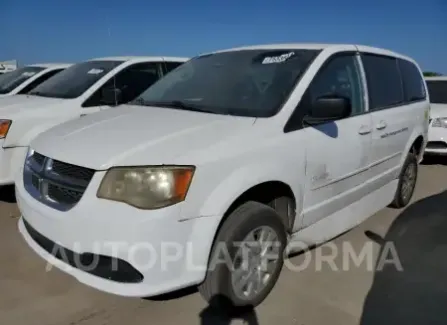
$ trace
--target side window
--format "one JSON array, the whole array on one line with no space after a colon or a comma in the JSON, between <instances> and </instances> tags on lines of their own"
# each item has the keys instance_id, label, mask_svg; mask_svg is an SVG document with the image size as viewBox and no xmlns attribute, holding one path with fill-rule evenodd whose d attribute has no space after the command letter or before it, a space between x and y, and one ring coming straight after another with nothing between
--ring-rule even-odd
<instances>
[{"instance_id":1,"label":"side window","mask_svg":"<svg viewBox=\"0 0 447 325\"><path fill-rule=\"evenodd\" d=\"M22 90L17 93L20 94L26 94L30 91L32 90L40 84L47 80L58 73L64 70L62 69L57 69L46 73L37 78L29 84L22 89Z\"/></svg>"},{"instance_id":2,"label":"side window","mask_svg":"<svg viewBox=\"0 0 447 325\"><path fill-rule=\"evenodd\" d=\"M152 62L154 63L138 63L130 66L117 73L117 75L109 80L92 95L83 105L83 107L90 107L103 105L102 100L102 90L110 88L118 88L121 92L121 99L118 103L118 105L127 103L135 99L161 77L160 64Z\"/></svg>"},{"instance_id":3,"label":"side window","mask_svg":"<svg viewBox=\"0 0 447 325\"><path fill-rule=\"evenodd\" d=\"M320 97L329 95L333 95L345 97L350 100L352 107L352 112L351 117L364 112L362 80L356 56L353 54L351 55L344 55L333 58L324 65L311 83L307 91L307 100L310 100L310 104Z\"/></svg>"},{"instance_id":4,"label":"side window","mask_svg":"<svg viewBox=\"0 0 447 325\"><path fill-rule=\"evenodd\" d=\"M399 67L402 77L403 84L404 88L405 102L413 102L423 100L426 98L426 94L425 85L424 81L417 67L411 62L402 59L398 59Z\"/></svg>"},{"instance_id":5,"label":"side window","mask_svg":"<svg viewBox=\"0 0 447 325\"><path fill-rule=\"evenodd\" d=\"M314 78L301 99L297 107L284 127L284 132L291 132L303 128L303 117L309 114L313 101L320 97L328 95L334 95L346 97L351 101L352 111L351 116L362 114L365 110L363 84L359 66L356 54L339 54L329 59L321 68Z\"/></svg>"},{"instance_id":6,"label":"side window","mask_svg":"<svg viewBox=\"0 0 447 325\"><path fill-rule=\"evenodd\" d=\"M369 108L371 111L383 109L404 103L404 97L403 86L400 73L398 66L397 59L390 57L371 54L362 54L362 60L366 75L369 98Z\"/></svg>"},{"instance_id":7,"label":"side window","mask_svg":"<svg viewBox=\"0 0 447 325\"><path fill-rule=\"evenodd\" d=\"M173 70L179 66L183 64L183 62L176 62L170 61L172 62L164 62L164 68L165 66L164 74L166 74Z\"/></svg>"}]
</instances>

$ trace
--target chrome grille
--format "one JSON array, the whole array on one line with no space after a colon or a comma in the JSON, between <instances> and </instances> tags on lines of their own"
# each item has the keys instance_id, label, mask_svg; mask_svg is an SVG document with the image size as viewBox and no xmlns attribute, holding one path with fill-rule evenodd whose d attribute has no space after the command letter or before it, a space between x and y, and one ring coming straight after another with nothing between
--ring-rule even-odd
<instances>
[{"instance_id":1,"label":"chrome grille","mask_svg":"<svg viewBox=\"0 0 447 325\"><path fill-rule=\"evenodd\" d=\"M38 153L35 153L31 156L35 163L39 165L42 165L44 161L45 158L46 157Z\"/></svg>"},{"instance_id":2,"label":"chrome grille","mask_svg":"<svg viewBox=\"0 0 447 325\"><path fill-rule=\"evenodd\" d=\"M83 195L95 172L93 169L77 166L49 158L38 153L34 152L25 162L23 178L25 187L29 194L41 202L56 209L63 211L67 211L79 202Z\"/></svg>"},{"instance_id":3,"label":"chrome grille","mask_svg":"<svg viewBox=\"0 0 447 325\"><path fill-rule=\"evenodd\" d=\"M83 180L89 182L94 174L94 170L76 166L74 165L55 160L53 161L52 170L55 172L61 175L63 175L70 178Z\"/></svg>"},{"instance_id":4,"label":"chrome grille","mask_svg":"<svg viewBox=\"0 0 447 325\"><path fill-rule=\"evenodd\" d=\"M78 191L67 188L53 184L50 183L48 187L48 196L53 199L61 203L66 204L72 204L73 202L77 202L81 199L82 195L82 193Z\"/></svg>"}]
</instances>

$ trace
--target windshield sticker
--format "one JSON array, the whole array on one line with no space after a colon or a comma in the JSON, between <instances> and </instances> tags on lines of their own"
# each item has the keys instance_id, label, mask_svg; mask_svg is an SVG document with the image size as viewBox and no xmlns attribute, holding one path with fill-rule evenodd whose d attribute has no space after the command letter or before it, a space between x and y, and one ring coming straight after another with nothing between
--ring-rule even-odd
<instances>
[{"instance_id":1,"label":"windshield sticker","mask_svg":"<svg viewBox=\"0 0 447 325\"><path fill-rule=\"evenodd\" d=\"M35 72L25 72L21 74L23 75L21 76L26 77L31 77L37 73Z\"/></svg>"},{"instance_id":2,"label":"windshield sticker","mask_svg":"<svg viewBox=\"0 0 447 325\"><path fill-rule=\"evenodd\" d=\"M94 74L95 75L100 74L104 72L104 71L105 70L101 69L94 68L90 70L86 73L90 74Z\"/></svg>"},{"instance_id":3,"label":"windshield sticker","mask_svg":"<svg viewBox=\"0 0 447 325\"><path fill-rule=\"evenodd\" d=\"M279 56L271 57L267 57L263 59L262 64L266 64L279 63L285 62L287 60L295 54L295 52L290 52Z\"/></svg>"}]
</instances>

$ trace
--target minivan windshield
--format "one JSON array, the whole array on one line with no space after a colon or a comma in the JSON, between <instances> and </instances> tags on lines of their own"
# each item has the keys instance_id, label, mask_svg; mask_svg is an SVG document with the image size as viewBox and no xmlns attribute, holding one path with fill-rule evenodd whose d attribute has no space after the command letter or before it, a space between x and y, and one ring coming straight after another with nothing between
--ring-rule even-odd
<instances>
[{"instance_id":1,"label":"minivan windshield","mask_svg":"<svg viewBox=\"0 0 447 325\"><path fill-rule=\"evenodd\" d=\"M149 88L131 104L197 111L218 114L255 117L269 117L275 115L289 95L298 81L319 52L315 50L289 49L264 49L260 50L244 50L214 53L193 58L168 74Z\"/></svg>"},{"instance_id":2,"label":"minivan windshield","mask_svg":"<svg viewBox=\"0 0 447 325\"><path fill-rule=\"evenodd\" d=\"M49 79L39 85L27 94L39 96L55 98L70 99L78 97L82 94L109 72L119 65L123 63L123 61L106 61L95 60L80 63L73 65Z\"/></svg>"},{"instance_id":3,"label":"minivan windshield","mask_svg":"<svg viewBox=\"0 0 447 325\"><path fill-rule=\"evenodd\" d=\"M447 80L435 80L431 81L426 81L427 85L430 99L430 103L437 104L447 104Z\"/></svg>"},{"instance_id":4,"label":"minivan windshield","mask_svg":"<svg viewBox=\"0 0 447 325\"><path fill-rule=\"evenodd\" d=\"M34 66L28 66L26 67L18 68L18 69L8 72L4 74L0 75L0 94L6 94L10 92L19 86L27 80L35 75L46 68Z\"/></svg>"}]
</instances>

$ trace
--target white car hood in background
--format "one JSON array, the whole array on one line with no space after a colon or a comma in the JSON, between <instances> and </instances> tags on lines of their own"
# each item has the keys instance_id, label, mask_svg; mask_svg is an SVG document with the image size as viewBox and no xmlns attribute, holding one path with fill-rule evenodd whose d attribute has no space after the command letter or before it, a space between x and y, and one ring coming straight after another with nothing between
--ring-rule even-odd
<instances>
[{"instance_id":1,"label":"white car hood in background","mask_svg":"<svg viewBox=\"0 0 447 325\"><path fill-rule=\"evenodd\" d=\"M104 170L114 166L173 164L180 163L174 159L191 151L207 148L230 136L235 136L240 131L249 129L256 119L252 118L219 115L164 108L123 105L116 108L110 109L61 124L39 135L31 144L31 148L46 156L72 164L99 170Z\"/></svg>"},{"instance_id":2,"label":"white car hood in background","mask_svg":"<svg viewBox=\"0 0 447 325\"><path fill-rule=\"evenodd\" d=\"M447 117L447 104L430 104L430 118L445 117Z\"/></svg>"},{"instance_id":3,"label":"white car hood in background","mask_svg":"<svg viewBox=\"0 0 447 325\"><path fill-rule=\"evenodd\" d=\"M0 99L0 118L11 119L13 120L21 115L30 113L35 114L37 110L42 109L46 109L50 106L57 104L65 99L58 99L24 95L13 95Z\"/></svg>"}]
</instances>

